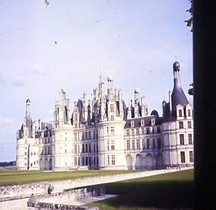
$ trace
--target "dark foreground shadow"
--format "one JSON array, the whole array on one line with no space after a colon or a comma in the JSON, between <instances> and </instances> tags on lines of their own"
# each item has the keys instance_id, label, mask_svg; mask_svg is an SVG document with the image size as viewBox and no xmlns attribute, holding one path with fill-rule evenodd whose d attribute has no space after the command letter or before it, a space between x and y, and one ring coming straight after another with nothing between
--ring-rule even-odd
<instances>
[{"instance_id":1,"label":"dark foreground shadow","mask_svg":"<svg viewBox=\"0 0 216 210\"><path fill-rule=\"evenodd\" d=\"M123 209L147 208L172 209L193 209L194 205L194 181L162 181L140 182L131 182L125 183L121 182L117 183L112 183L105 185L106 189L106 194L119 194L119 196L117 197L98 202L104 204L111 207Z\"/></svg>"}]
</instances>

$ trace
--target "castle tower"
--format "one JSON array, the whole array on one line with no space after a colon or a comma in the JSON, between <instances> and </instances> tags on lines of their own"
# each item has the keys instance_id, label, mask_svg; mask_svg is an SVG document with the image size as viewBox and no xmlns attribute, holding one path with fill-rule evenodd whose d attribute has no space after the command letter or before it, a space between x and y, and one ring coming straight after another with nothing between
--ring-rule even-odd
<instances>
[{"instance_id":1,"label":"castle tower","mask_svg":"<svg viewBox=\"0 0 216 210\"><path fill-rule=\"evenodd\" d=\"M180 65L178 62L174 62L173 67L174 84L172 93L168 103L163 100L163 113L162 136L164 148L163 150L164 156L164 166L188 166L193 165L193 125L192 108L187 99L180 82Z\"/></svg>"},{"instance_id":2,"label":"castle tower","mask_svg":"<svg viewBox=\"0 0 216 210\"><path fill-rule=\"evenodd\" d=\"M53 141L52 148L52 169L55 170L64 170L69 169L73 167L73 133L71 121L70 116L71 116L70 111L70 103L66 96L66 92L63 88L59 93L59 99L56 101L55 106L53 117L53 123L54 129L53 127L52 143Z\"/></svg>"}]
</instances>

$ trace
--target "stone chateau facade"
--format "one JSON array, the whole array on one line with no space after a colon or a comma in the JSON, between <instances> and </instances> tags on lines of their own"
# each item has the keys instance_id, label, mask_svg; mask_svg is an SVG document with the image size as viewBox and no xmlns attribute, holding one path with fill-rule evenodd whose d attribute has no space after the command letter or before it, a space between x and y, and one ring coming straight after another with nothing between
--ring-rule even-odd
<instances>
[{"instance_id":1,"label":"stone chateau facade","mask_svg":"<svg viewBox=\"0 0 216 210\"><path fill-rule=\"evenodd\" d=\"M100 78L97 88L93 90L92 98L88 100L85 92L79 100L74 102L73 109L71 109L70 100L63 89L59 93L59 98L55 104L52 123L32 120L30 113L30 107L31 103L29 99L26 100L26 115L20 128L17 132L16 139L16 162L18 170L68 170L91 169L123 170L132 169L150 170L159 169L170 167L180 167L193 166L193 113L192 108L187 99L181 86L179 74L180 66L178 62L173 63L174 84L173 91L169 98L168 102L162 101L163 117L159 116L157 111L148 112L148 107L144 97L139 97L139 92L136 88L134 91L134 100L130 102L127 107L124 101L121 90L113 90L113 81L111 77L107 77L107 90L104 81Z\"/></svg>"}]
</instances>

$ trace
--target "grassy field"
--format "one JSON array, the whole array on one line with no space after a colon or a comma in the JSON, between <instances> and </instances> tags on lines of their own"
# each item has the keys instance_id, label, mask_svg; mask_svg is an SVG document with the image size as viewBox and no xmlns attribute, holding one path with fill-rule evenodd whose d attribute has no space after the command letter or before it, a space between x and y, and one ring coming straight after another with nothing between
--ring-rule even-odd
<instances>
[{"instance_id":1,"label":"grassy field","mask_svg":"<svg viewBox=\"0 0 216 210\"><path fill-rule=\"evenodd\" d=\"M129 171L125 170L119 171L91 170L81 171L62 171L56 172L50 171L46 172L40 171L22 171L12 170L0 169L0 186L11 185L24 184L43 181L64 180L70 179L74 179L88 177L100 176L117 174L130 173L135 172L133 171Z\"/></svg>"},{"instance_id":2,"label":"grassy field","mask_svg":"<svg viewBox=\"0 0 216 210\"><path fill-rule=\"evenodd\" d=\"M156 209L193 209L194 193L193 170L188 170L184 171L180 171L173 173L166 174L148 177L113 183L105 184L106 194L118 194L119 196L109 199L89 204L87 205L91 206L97 206L101 210L112 210L116 209L121 210L129 210Z\"/></svg>"}]
</instances>

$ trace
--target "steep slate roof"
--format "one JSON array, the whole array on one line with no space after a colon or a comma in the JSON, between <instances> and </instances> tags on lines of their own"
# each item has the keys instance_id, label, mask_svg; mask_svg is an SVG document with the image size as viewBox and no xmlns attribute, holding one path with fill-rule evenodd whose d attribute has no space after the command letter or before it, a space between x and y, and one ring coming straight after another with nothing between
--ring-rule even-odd
<instances>
[{"instance_id":1,"label":"steep slate roof","mask_svg":"<svg viewBox=\"0 0 216 210\"><path fill-rule=\"evenodd\" d=\"M171 111L170 108L170 103L163 102L163 113L164 121L171 121L176 120L176 106L179 105L185 106L190 103L188 101L188 100L183 90L181 85L179 73L180 69L180 65L176 60L173 65L174 83L173 92L172 90L171 99Z\"/></svg>"},{"instance_id":2,"label":"steep slate roof","mask_svg":"<svg viewBox=\"0 0 216 210\"><path fill-rule=\"evenodd\" d=\"M155 125L161 125L162 119L161 117L157 117L157 116L152 115L150 116L143 117L137 118L133 118L126 120L125 127L123 128L131 128L131 123L133 120L134 124L133 128L141 127L141 121L144 120L144 126L151 126L151 120L154 119L155 119Z\"/></svg>"}]
</instances>

